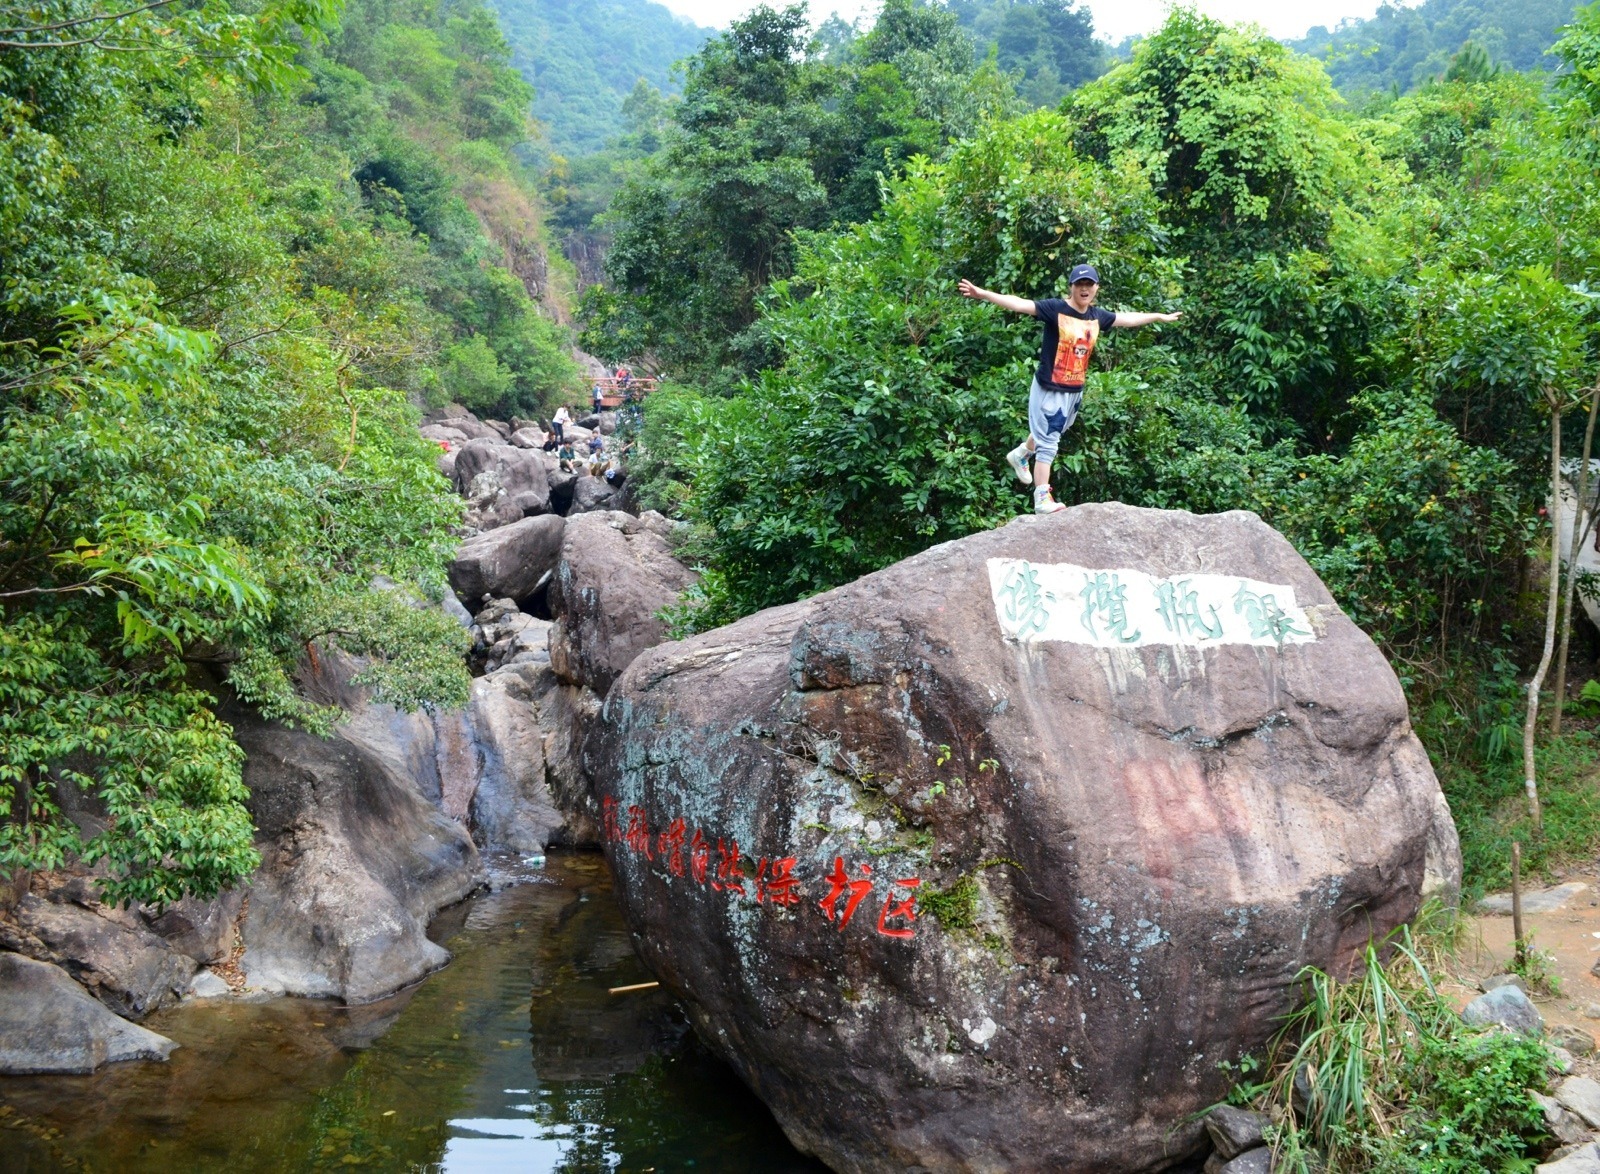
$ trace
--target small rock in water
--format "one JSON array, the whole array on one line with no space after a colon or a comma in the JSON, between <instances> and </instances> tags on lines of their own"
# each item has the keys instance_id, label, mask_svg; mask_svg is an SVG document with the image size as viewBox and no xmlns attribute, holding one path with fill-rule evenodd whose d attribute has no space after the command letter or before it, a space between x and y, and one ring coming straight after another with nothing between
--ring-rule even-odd
<instances>
[{"instance_id":1,"label":"small rock in water","mask_svg":"<svg viewBox=\"0 0 1600 1174\"><path fill-rule=\"evenodd\" d=\"M1530 1035L1538 1035L1543 1027L1543 1019L1526 994L1516 986L1507 985L1498 987L1470 1002L1462 1011L1462 1019L1471 1026L1485 1026L1495 1024Z\"/></svg>"},{"instance_id":2,"label":"small rock in water","mask_svg":"<svg viewBox=\"0 0 1600 1174\"><path fill-rule=\"evenodd\" d=\"M1566 1050L1576 1056L1585 1056L1593 1054L1597 1048L1594 1036L1589 1032L1573 1025L1557 1024L1548 1029L1548 1037L1551 1043Z\"/></svg>"},{"instance_id":3,"label":"small rock in water","mask_svg":"<svg viewBox=\"0 0 1600 1174\"><path fill-rule=\"evenodd\" d=\"M1218 1153L1226 1162L1249 1150L1265 1145L1263 1131L1270 1120L1263 1114L1227 1105L1219 1105L1205 1117L1206 1128Z\"/></svg>"}]
</instances>

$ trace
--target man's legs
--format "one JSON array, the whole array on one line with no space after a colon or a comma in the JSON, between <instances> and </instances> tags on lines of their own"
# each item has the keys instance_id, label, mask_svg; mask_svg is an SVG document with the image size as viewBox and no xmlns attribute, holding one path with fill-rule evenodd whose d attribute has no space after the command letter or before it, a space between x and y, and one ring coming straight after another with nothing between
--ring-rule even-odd
<instances>
[{"instance_id":1,"label":"man's legs","mask_svg":"<svg viewBox=\"0 0 1600 1174\"><path fill-rule=\"evenodd\" d=\"M1036 513L1053 513L1065 508L1053 500L1049 485L1050 468L1056 454L1061 436L1074 423L1083 393L1045 392L1035 380L1030 389L1029 414L1030 435L1026 445L1033 451L1034 460L1032 481L1034 488L1034 508Z\"/></svg>"}]
</instances>

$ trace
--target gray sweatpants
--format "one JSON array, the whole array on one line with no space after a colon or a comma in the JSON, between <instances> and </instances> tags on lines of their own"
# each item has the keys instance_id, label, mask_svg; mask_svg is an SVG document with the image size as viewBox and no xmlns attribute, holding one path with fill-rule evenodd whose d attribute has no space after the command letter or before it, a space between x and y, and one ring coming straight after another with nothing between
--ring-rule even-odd
<instances>
[{"instance_id":1,"label":"gray sweatpants","mask_svg":"<svg viewBox=\"0 0 1600 1174\"><path fill-rule=\"evenodd\" d=\"M1082 389L1075 392L1045 391L1035 378L1031 384L1028 410L1030 433L1035 446L1035 461L1049 463L1054 461L1061 437L1074 424L1082 399Z\"/></svg>"}]
</instances>

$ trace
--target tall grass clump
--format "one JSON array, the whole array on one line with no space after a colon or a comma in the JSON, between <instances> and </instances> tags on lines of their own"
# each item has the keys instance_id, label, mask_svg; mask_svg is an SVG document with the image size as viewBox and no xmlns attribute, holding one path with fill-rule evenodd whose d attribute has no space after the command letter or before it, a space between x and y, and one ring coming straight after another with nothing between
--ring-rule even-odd
<instances>
[{"instance_id":1,"label":"tall grass clump","mask_svg":"<svg viewBox=\"0 0 1600 1174\"><path fill-rule=\"evenodd\" d=\"M1306 993L1302 1007L1287 1019L1269 1054L1266 1079L1239 1091L1274 1119L1275 1170L1288 1174L1410 1174L1469 1174L1532 1171L1548 1143L1541 1111L1531 1093L1545 1089L1550 1058L1538 1040L1515 1034L1479 1031L1467 1026L1435 987L1425 949L1404 926L1382 942L1370 942L1354 975L1343 981L1309 966L1299 974Z\"/></svg>"}]
</instances>

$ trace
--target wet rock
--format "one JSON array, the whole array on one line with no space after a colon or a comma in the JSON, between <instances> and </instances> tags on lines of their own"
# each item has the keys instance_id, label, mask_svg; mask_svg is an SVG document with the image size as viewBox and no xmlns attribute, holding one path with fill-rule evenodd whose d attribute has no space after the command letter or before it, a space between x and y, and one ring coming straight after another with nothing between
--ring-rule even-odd
<instances>
[{"instance_id":1,"label":"wet rock","mask_svg":"<svg viewBox=\"0 0 1600 1174\"><path fill-rule=\"evenodd\" d=\"M1590 1140L1590 1136L1582 1120L1567 1110L1554 1098L1534 1091L1530 1094L1542 1111L1545 1129L1562 1145L1580 1145Z\"/></svg>"},{"instance_id":2,"label":"wet rock","mask_svg":"<svg viewBox=\"0 0 1600 1174\"><path fill-rule=\"evenodd\" d=\"M567 821L549 793L544 749L545 733L541 727L538 703L541 695L558 684L548 665L516 664L475 680L468 715L481 756L479 777L470 809L471 822L477 842L485 847L522 852L542 852Z\"/></svg>"},{"instance_id":3,"label":"wet rock","mask_svg":"<svg viewBox=\"0 0 1600 1174\"><path fill-rule=\"evenodd\" d=\"M1287 543L1252 514L1193 515L1101 504L1033 518L941 546L842 588L638 655L611 687L583 757L601 801L607 854L641 957L687 1008L700 1035L767 1101L792 1141L840 1171L1014 1169L1131 1174L1197 1157L1207 1143L1198 1113L1227 1094L1222 1062L1264 1047L1298 999L1301 966L1345 974L1369 942L1418 910L1439 790L1392 669ZM564 600L618 576L561 579Z\"/></svg>"},{"instance_id":4,"label":"wet rock","mask_svg":"<svg viewBox=\"0 0 1600 1174\"><path fill-rule=\"evenodd\" d=\"M449 954L426 937L427 920L440 908L466 897L479 881L478 855L466 830L427 800L395 763L404 753L396 747L388 761L342 731L325 740L263 720L235 705L224 713L247 756L243 771L263 862L251 886L242 964L251 987L363 1003L394 991L443 965Z\"/></svg>"},{"instance_id":5,"label":"wet rock","mask_svg":"<svg viewBox=\"0 0 1600 1174\"><path fill-rule=\"evenodd\" d=\"M170 948L166 941L146 927L134 912L102 906L88 894L90 884L85 880L53 891L46 897L31 892L21 897L0 927L0 945L36 960L57 965L115 1013L136 1019L179 1001L198 965L194 959Z\"/></svg>"},{"instance_id":6,"label":"wet rock","mask_svg":"<svg viewBox=\"0 0 1600 1174\"><path fill-rule=\"evenodd\" d=\"M0 953L0 1074L13 1075L34 1073L75 1074L91 1073L106 1063L137 1059L165 1060L176 1045L173 1041L118 1017L80 987L59 967L10 953Z\"/></svg>"},{"instance_id":7,"label":"wet rock","mask_svg":"<svg viewBox=\"0 0 1600 1174\"><path fill-rule=\"evenodd\" d=\"M613 493L611 485L603 478L590 475L578 476L573 487L571 502L568 508L568 516L608 509Z\"/></svg>"},{"instance_id":8,"label":"wet rock","mask_svg":"<svg viewBox=\"0 0 1600 1174\"><path fill-rule=\"evenodd\" d=\"M1600 1129L1600 1083L1583 1076L1566 1077L1553 1091L1555 1098L1561 1106L1575 1114L1592 1129Z\"/></svg>"},{"instance_id":9,"label":"wet rock","mask_svg":"<svg viewBox=\"0 0 1600 1174\"><path fill-rule=\"evenodd\" d=\"M1530 1035L1538 1035L1543 1029L1542 1017L1526 994L1517 987L1509 984L1494 989L1468 1003L1462 1012L1462 1019L1471 1026L1497 1025Z\"/></svg>"},{"instance_id":10,"label":"wet rock","mask_svg":"<svg viewBox=\"0 0 1600 1174\"><path fill-rule=\"evenodd\" d=\"M1219 1105L1205 1116L1205 1125L1216 1152L1226 1161L1265 1144L1263 1131L1270 1122L1266 1115L1228 1105Z\"/></svg>"},{"instance_id":11,"label":"wet rock","mask_svg":"<svg viewBox=\"0 0 1600 1174\"><path fill-rule=\"evenodd\" d=\"M560 516L547 514L522 519L479 534L463 542L448 569L449 582L459 597L475 605L487 597L523 598L531 593L543 577L552 571L560 555L564 521Z\"/></svg>"},{"instance_id":12,"label":"wet rock","mask_svg":"<svg viewBox=\"0 0 1600 1174\"><path fill-rule=\"evenodd\" d=\"M1550 1043L1564 1049L1576 1057L1592 1055L1596 1049L1596 1042L1593 1034L1581 1028L1567 1024L1556 1024L1548 1029L1548 1038Z\"/></svg>"},{"instance_id":13,"label":"wet rock","mask_svg":"<svg viewBox=\"0 0 1600 1174\"><path fill-rule=\"evenodd\" d=\"M550 607L557 620L549 644L552 666L565 682L588 687L603 697L613 680L640 652L661 642L668 633L657 613L678 603L680 594L699 578L675 558L665 536L671 527L659 514L640 519L617 511L568 516L561 557L550 587Z\"/></svg>"},{"instance_id":14,"label":"wet rock","mask_svg":"<svg viewBox=\"0 0 1600 1174\"><path fill-rule=\"evenodd\" d=\"M455 453L452 479L458 491L469 500L469 524L487 530L549 511L549 487L541 454L505 443L496 438L472 440Z\"/></svg>"}]
</instances>

